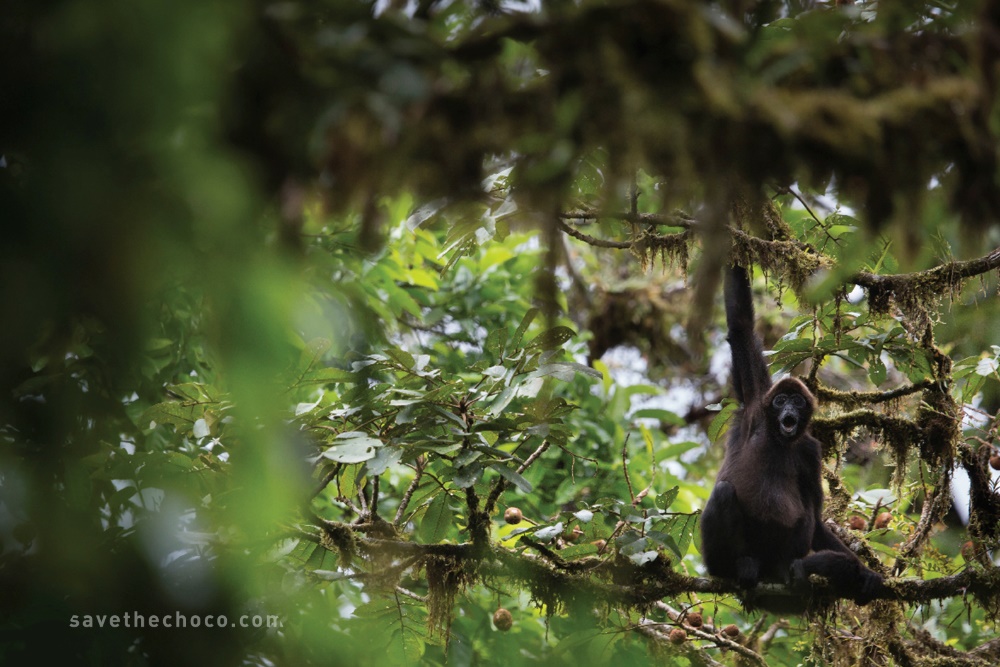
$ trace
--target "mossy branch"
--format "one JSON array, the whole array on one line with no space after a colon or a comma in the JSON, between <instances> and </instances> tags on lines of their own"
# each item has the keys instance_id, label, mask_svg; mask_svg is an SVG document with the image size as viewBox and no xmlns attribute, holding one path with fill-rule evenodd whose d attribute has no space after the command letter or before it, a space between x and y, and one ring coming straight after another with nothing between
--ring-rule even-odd
<instances>
[{"instance_id":1,"label":"mossy branch","mask_svg":"<svg viewBox=\"0 0 1000 667\"><path fill-rule=\"evenodd\" d=\"M670 562L661 557L640 567L622 556L600 558L590 557L577 561L566 561L555 551L537 544L535 553L492 545L484 552L472 543L454 544L420 544L404 540L365 536L352 525L323 521L321 528L325 536L335 534L337 539L321 539L319 545L342 556L344 551L356 548L358 555L384 563L386 558L418 558L414 562L430 557L454 559L456 563L477 563L477 573L490 579L513 579L523 584L555 609L582 602L607 604L646 609L660 600L691 593L741 596L747 594L733 581L715 578L682 575L672 570ZM908 603L926 603L934 600L972 594L991 615L1000 614L1000 567L977 567L937 579L887 578L885 589L877 595L877 599ZM779 584L761 584L752 592L756 595L801 597L801 592ZM835 593L815 586L814 593L826 603L840 598ZM314 541L307 533L299 537Z\"/></svg>"},{"instance_id":2,"label":"mossy branch","mask_svg":"<svg viewBox=\"0 0 1000 667\"><path fill-rule=\"evenodd\" d=\"M919 285L927 289L932 287L952 288L964 280L1000 268L1000 246L983 257L964 261L952 261L923 271L892 275L882 275L865 272L858 272L849 278L848 281L870 289L894 291L909 285Z\"/></svg>"},{"instance_id":3,"label":"mossy branch","mask_svg":"<svg viewBox=\"0 0 1000 667\"><path fill-rule=\"evenodd\" d=\"M811 428L814 435L822 440L829 440L829 436L835 433L848 434L861 427L890 436L889 439L910 442L919 442L921 435L920 427L914 422L904 418L891 416L867 409L860 409L829 417L815 417L811 423Z\"/></svg>"},{"instance_id":4,"label":"mossy branch","mask_svg":"<svg viewBox=\"0 0 1000 667\"><path fill-rule=\"evenodd\" d=\"M951 261L923 271L892 275L884 275L862 271L845 278L845 284L856 284L868 290L871 302L877 311L883 312L893 297L908 302L921 293L939 295L957 291L965 280L1000 268L1000 246L982 257L961 261ZM807 277L822 267L832 265L832 260L807 244L791 238L769 240L754 236L736 227L729 226L737 253L752 254L760 265L768 270L776 270L789 279L793 287L801 286ZM618 249L631 249L635 242L599 239L572 228L565 221L578 221L589 222L604 219L615 219L635 225L678 227L688 232L697 231L700 226L694 217L679 211L669 214L648 213L628 211L603 212L592 209L568 211L559 215L558 226L561 231L595 247ZM650 234L650 238L655 240L658 235Z\"/></svg>"},{"instance_id":5,"label":"mossy branch","mask_svg":"<svg viewBox=\"0 0 1000 667\"><path fill-rule=\"evenodd\" d=\"M839 391L823 385L815 386L815 395L823 402L833 402L843 405L852 407L885 403L928 389L935 383L931 379L909 385L905 385L889 391L879 392Z\"/></svg>"}]
</instances>

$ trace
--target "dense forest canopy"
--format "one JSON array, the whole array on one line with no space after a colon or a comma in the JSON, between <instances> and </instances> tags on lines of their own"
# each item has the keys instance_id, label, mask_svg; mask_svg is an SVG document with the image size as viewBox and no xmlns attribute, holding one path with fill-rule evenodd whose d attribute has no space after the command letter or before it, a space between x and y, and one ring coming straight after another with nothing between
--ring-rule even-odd
<instances>
[{"instance_id":1,"label":"dense forest canopy","mask_svg":"<svg viewBox=\"0 0 1000 667\"><path fill-rule=\"evenodd\" d=\"M0 16L0 214L6 222L0 247L0 661L4 664L671 664L992 665L1000 661L1000 448L998 83L1000 6L991 0L850 2L646 0L417 0L54 2L10 1ZM734 582L705 576L698 529L737 406L730 389L721 275L731 263L749 267L770 372L800 377L820 401L811 432L822 443L826 524L889 585L874 602L861 607L814 580L804 615L762 613ZM769 595L800 595L780 584L767 584Z\"/></svg>"}]
</instances>

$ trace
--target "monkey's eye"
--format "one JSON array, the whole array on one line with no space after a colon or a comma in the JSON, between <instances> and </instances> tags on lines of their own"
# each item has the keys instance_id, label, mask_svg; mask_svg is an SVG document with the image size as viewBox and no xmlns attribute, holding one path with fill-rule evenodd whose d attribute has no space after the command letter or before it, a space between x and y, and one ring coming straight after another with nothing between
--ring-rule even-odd
<instances>
[{"instance_id":1,"label":"monkey's eye","mask_svg":"<svg viewBox=\"0 0 1000 667\"><path fill-rule=\"evenodd\" d=\"M788 399L788 396L784 394L777 394L774 398L772 403L774 407L780 408L784 406Z\"/></svg>"},{"instance_id":2,"label":"monkey's eye","mask_svg":"<svg viewBox=\"0 0 1000 667\"><path fill-rule=\"evenodd\" d=\"M806 404L806 401L804 397L796 393L791 400L793 405L797 408L804 408Z\"/></svg>"}]
</instances>

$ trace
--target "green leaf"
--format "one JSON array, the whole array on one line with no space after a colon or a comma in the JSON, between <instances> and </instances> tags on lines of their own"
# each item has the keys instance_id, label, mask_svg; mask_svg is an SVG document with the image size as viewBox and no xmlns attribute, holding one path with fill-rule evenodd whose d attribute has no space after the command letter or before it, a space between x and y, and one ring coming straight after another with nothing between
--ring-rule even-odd
<instances>
[{"instance_id":1,"label":"green leaf","mask_svg":"<svg viewBox=\"0 0 1000 667\"><path fill-rule=\"evenodd\" d=\"M399 348L392 347L385 350L385 354L403 368L409 370L413 368L415 364L415 358L407 352Z\"/></svg>"},{"instance_id":2,"label":"green leaf","mask_svg":"<svg viewBox=\"0 0 1000 667\"><path fill-rule=\"evenodd\" d=\"M401 460L403 453L403 448L396 446L377 447L375 456L367 461L366 466L368 474L373 475L379 475L386 471L389 466L397 464Z\"/></svg>"},{"instance_id":3,"label":"green leaf","mask_svg":"<svg viewBox=\"0 0 1000 667\"><path fill-rule=\"evenodd\" d=\"M359 463L367 461L375 457L379 448L383 445L381 441L359 432L349 432L338 435L332 444L320 455L326 458L341 463Z\"/></svg>"},{"instance_id":4,"label":"green leaf","mask_svg":"<svg viewBox=\"0 0 1000 667\"><path fill-rule=\"evenodd\" d=\"M309 371L300 377L299 384L321 384L345 382L353 382L355 379L355 375L349 371L337 368L329 367L325 367Z\"/></svg>"},{"instance_id":5,"label":"green leaf","mask_svg":"<svg viewBox=\"0 0 1000 667\"><path fill-rule=\"evenodd\" d=\"M657 408L646 408L634 411L631 415L631 419L655 419L669 425L683 426L687 423L684 418L671 411Z\"/></svg>"},{"instance_id":6,"label":"green leaf","mask_svg":"<svg viewBox=\"0 0 1000 667\"><path fill-rule=\"evenodd\" d=\"M318 338L309 341L303 349L295 366L293 374L300 378L311 369L320 365L322 357L328 352L332 345L330 340L322 338Z\"/></svg>"},{"instance_id":7,"label":"green leaf","mask_svg":"<svg viewBox=\"0 0 1000 667\"><path fill-rule=\"evenodd\" d=\"M675 486L656 497L656 505L664 509L669 508L679 495L679 486Z\"/></svg>"},{"instance_id":8,"label":"green leaf","mask_svg":"<svg viewBox=\"0 0 1000 667\"><path fill-rule=\"evenodd\" d=\"M521 475L514 470L500 463L489 463L489 467L495 470L508 481L512 483L525 493L530 493L534 487Z\"/></svg>"},{"instance_id":9,"label":"green leaf","mask_svg":"<svg viewBox=\"0 0 1000 667\"><path fill-rule=\"evenodd\" d=\"M538 376L551 376L566 382L571 382L578 373L584 374L598 380L603 379L603 373L583 364L572 362L554 362L552 363L541 364L534 374Z\"/></svg>"},{"instance_id":10,"label":"green leaf","mask_svg":"<svg viewBox=\"0 0 1000 667\"><path fill-rule=\"evenodd\" d=\"M508 332L504 326L491 331L488 335L484 344L484 351L493 357L498 359L502 357L507 342Z\"/></svg>"},{"instance_id":11,"label":"green leaf","mask_svg":"<svg viewBox=\"0 0 1000 667\"><path fill-rule=\"evenodd\" d=\"M525 333L527 329L538 314L540 310L537 308L531 308L526 312L511 341L511 346L515 349L519 349Z\"/></svg>"},{"instance_id":12,"label":"green leaf","mask_svg":"<svg viewBox=\"0 0 1000 667\"><path fill-rule=\"evenodd\" d=\"M526 349L540 348L546 350L554 349L562 345L576 335L572 329L564 326L557 326L542 333L535 337L526 347Z\"/></svg>"},{"instance_id":13,"label":"green leaf","mask_svg":"<svg viewBox=\"0 0 1000 667\"><path fill-rule=\"evenodd\" d=\"M775 353L782 352L780 353L801 352L812 351L813 347L813 341L808 338L797 338L789 340L781 340L776 343L774 349Z\"/></svg>"},{"instance_id":14,"label":"green leaf","mask_svg":"<svg viewBox=\"0 0 1000 667\"><path fill-rule=\"evenodd\" d=\"M384 288L388 296L388 304L394 313L405 312L419 319L422 315L422 310L420 306L406 290L393 284L385 284Z\"/></svg>"},{"instance_id":15,"label":"green leaf","mask_svg":"<svg viewBox=\"0 0 1000 667\"><path fill-rule=\"evenodd\" d=\"M701 446L699 442L685 441L672 444L665 447L661 447L656 450L655 460L659 462L676 459L686 452Z\"/></svg>"},{"instance_id":16,"label":"green leaf","mask_svg":"<svg viewBox=\"0 0 1000 667\"><path fill-rule=\"evenodd\" d=\"M450 506L448 493L441 492L430 503L417 529L418 535L423 543L430 544L439 542L445 538L454 523L454 515Z\"/></svg>"},{"instance_id":17,"label":"green leaf","mask_svg":"<svg viewBox=\"0 0 1000 667\"><path fill-rule=\"evenodd\" d=\"M880 358L876 357L869 362L868 374L870 380L874 385L878 386L887 380L887 371L886 367Z\"/></svg>"},{"instance_id":18,"label":"green leaf","mask_svg":"<svg viewBox=\"0 0 1000 667\"><path fill-rule=\"evenodd\" d=\"M194 423L204 413L204 408L199 405L185 405L176 401L169 401L152 406L142 413L139 419L139 427L148 428L151 423L172 425L182 429L190 429Z\"/></svg>"},{"instance_id":19,"label":"green leaf","mask_svg":"<svg viewBox=\"0 0 1000 667\"><path fill-rule=\"evenodd\" d=\"M220 400L217 397L218 391L210 385L199 383L183 383L185 384L172 385L169 389L170 393L176 396L181 400L186 402L203 403L216 403Z\"/></svg>"},{"instance_id":20,"label":"green leaf","mask_svg":"<svg viewBox=\"0 0 1000 667\"><path fill-rule=\"evenodd\" d=\"M718 442L727 431L731 420L736 412L739 408L739 404L734 400L730 399L726 399L720 412L713 419L709 427L708 432L709 439L713 442Z\"/></svg>"},{"instance_id":21,"label":"green leaf","mask_svg":"<svg viewBox=\"0 0 1000 667\"><path fill-rule=\"evenodd\" d=\"M675 543L676 549L675 553L680 560L686 554L693 539L695 529L698 525L699 515L691 514L693 515L679 515L672 517L672 521L668 524L667 531Z\"/></svg>"},{"instance_id":22,"label":"green leaf","mask_svg":"<svg viewBox=\"0 0 1000 667\"><path fill-rule=\"evenodd\" d=\"M505 409L517 394L517 387L506 387L499 395L489 409L488 414L492 416L497 416Z\"/></svg>"},{"instance_id":23,"label":"green leaf","mask_svg":"<svg viewBox=\"0 0 1000 667\"><path fill-rule=\"evenodd\" d=\"M484 469L482 465L478 463L473 463L460 467L456 467L452 479L452 483L459 488L468 488L479 482L482 476Z\"/></svg>"},{"instance_id":24,"label":"green leaf","mask_svg":"<svg viewBox=\"0 0 1000 667\"><path fill-rule=\"evenodd\" d=\"M385 656L386 664L395 665L415 665L420 662L425 650L426 643L413 632L395 632L393 640L387 643Z\"/></svg>"}]
</instances>

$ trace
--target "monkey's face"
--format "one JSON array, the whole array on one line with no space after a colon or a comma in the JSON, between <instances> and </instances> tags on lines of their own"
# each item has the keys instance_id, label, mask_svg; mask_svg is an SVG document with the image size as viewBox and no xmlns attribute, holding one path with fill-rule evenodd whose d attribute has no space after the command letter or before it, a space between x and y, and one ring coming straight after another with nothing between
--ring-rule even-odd
<instances>
[{"instance_id":1,"label":"monkey's face","mask_svg":"<svg viewBox=\"0 0 1000 667\"><path fill-rule=\"evenodd\" d=\"M796 392L790 393L779 393L773 396L769 408L771 420L777 431L783 438L790 439L798 437L807 428L811 413L811 404L804 396Z\"/></svg>"}]
</instances>

